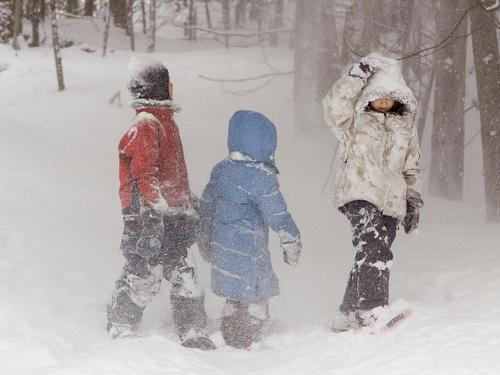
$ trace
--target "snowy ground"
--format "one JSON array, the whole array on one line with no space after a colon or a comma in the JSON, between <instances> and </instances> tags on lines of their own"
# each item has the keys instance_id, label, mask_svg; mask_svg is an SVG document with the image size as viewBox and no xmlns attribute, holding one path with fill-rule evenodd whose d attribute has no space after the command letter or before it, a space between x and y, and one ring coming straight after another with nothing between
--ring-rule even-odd
<instances>
[{"instance_id":1,"label":"snowy ground","mask_svg":"<svg viewBox=\"0 0 500 375\"><path fill-rule=\"evenodd\" d=\"M183 139L194 192L200 193L214 164L226 155L226 125L230 115L239 108L261 110L279 125L278 165L281 171L280 181L291 211L302 230L304 248L298 269L284 266L275 237L273 244L275 268L281 282L282 294L271 302L272 325L263 343L252 351L239 351L224 346L216 323L223 301L206 290L212 337L221 348L209 353L182 348L174 335L167 295L168 284L146 313L139 338L112 342L105 333L105 306L122 265L119 243L122 229L117 192L117 142L133 118L125 89L125 69L131 52L112 52L104 60L98 53L88 54L75 47L63 50L67 90L61 94L57 90L51 49L23 49L16 58L10 50L0 45L0 66L9 67L0 74L0 183L0 374L241 374L416 374L491 375L500 374L500 303L499 226L485 224L480 181L481 176L478 143L467 149L467 195L462 204L427 197L419 235L406 236L400 232L394 245L395 261L392 276L392 300L403 298L411 303L415 315L396 330L384 336L346 333L334 335L328 328L342 294L353 256L348 223L329 203L328 194L322 193L334 147L333 137L328 133L293 135L292 78L279 78L263 89L247 96L230 95L218 84L198 79L199 75L238 77L268 72L259 48L226 51L216 44L204 40L196 44L168 39L160 40L158 57L169 67L175 87L176 101L184 110L176 116ZM284 49L268 50L269 59L279 71L292 68L292 54ZM193 249L204 285L209 286L208 268ZM108 104L108 99L121 89L123 107ZM227 89L252 89L251 84Z\"/></svg>"}]
</instances>

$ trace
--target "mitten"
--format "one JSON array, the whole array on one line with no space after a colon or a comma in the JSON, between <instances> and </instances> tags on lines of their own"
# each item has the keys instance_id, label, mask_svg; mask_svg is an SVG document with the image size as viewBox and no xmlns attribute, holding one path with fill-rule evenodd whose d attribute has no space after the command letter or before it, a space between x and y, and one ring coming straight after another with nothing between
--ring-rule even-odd
<instances>
[{"instance_id":1,"label":"mitten","mask_svg":"<svg viewBox=\"0 0 500 375\"><path fill-rule=\"evenodd\" d=\"M419 210L423 205L423 201L419 194L417 195L413 195L407 198L407 207L406 214L402 222L403 227L406 233L409 233L417 229L418 227L420 215L419 214Z\"/></svg>"},{"instance_id":2,"label":"mitten","mask_svg":"<svg viewBox=\"0 0 500 375\"><path fill-rule=\"evenodd\" d=\"M371 53L366 56L362 58L359 63L354 64L349 72L349 75L361 78L365 83L372 74L388 65L397 63L397 61L393 59L385 57L376 53Z\"/></svg>"},{"instance_id":3,"label":"mitten","mask_svg":"<svg viewBox=\"0 0 500 375\"><path fill-rule=\"evenodd\" d=\"M285 263L292 266L296 266L298 263L299 258L301 254L301 243L300 238L296 240L291 242L281 242L281 247L283 250L283 255Z\"/></svg>"}]
</instances>

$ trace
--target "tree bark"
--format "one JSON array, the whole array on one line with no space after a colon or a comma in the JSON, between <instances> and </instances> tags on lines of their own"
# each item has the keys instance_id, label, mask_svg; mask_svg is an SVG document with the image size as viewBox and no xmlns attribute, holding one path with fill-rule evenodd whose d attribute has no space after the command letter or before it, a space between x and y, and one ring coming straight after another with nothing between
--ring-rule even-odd
<instances>
[{"instance_id":1,"label":"tree bark","mask_svg":"<svg viewBox=\"0 0 500 375\"><path fill-rule=\"evenodd\" d=\"M140 6L141 4L141 10L142 26L143 34L146 35L147 33L147 26L146 15L145 0L141 0Z\"/></svg>"},{"instance_id":2,"label":"tree bark","mask_svg":"<svg viewBox=\"0 0 500 375\"><path fill-rule=\"evenodd\" d=\"M107 0L110 1L111 12L114 20L114 25L125 30L128 30L128 9L127 0Z\"/></svg>"},{"instance_id":3,"label":"tree bark","mask_svg":"<svg viewBox=\"0 0 500 375\"><path fill-rule=\"evenodd\" d=\"M210 12L209 4L209 0L205 0L205 10L207 23L207 27L210 29L212 29L211 15Z\"/></svg>"},{"instance_id":4,"label":"tree bark","mask_svg":"<svg viewBox=\"0 0 500 375\"><path fill-rule=\"evenodd\" d=\"M483 158L487 220L491 222L500 222L500 117L498 113L500 106L500 65L495 15L494 11L487 12L482 6L476 6L469 14L472 33L472 40L480 114L481 128L481 136L483 151ZM478 3L474 0L470 0L471 6Z\"/></svg>"},{"instance_id":5,"label":"tree bark","mask_svg":"<svg viewBox=\"0 0 500 375\"><path fill-rule=\"evenodd\" d=\"M317 93L319 98L323 98L329 90L332 84L339 78L341 69L340 60L340 55L338 51L338 37L336 29L336 24L335 7L336 3L330 0L321 0L320 25L319 39L318 64L317 72L318 76L317 83Z\"/></svg>"},{"instance_id":6,"label":"tree bark","mask_svg":"<svg viewBox=\"0 0 500 375\"><path fill-rule=\"evenodd\" d=\"M66 0L66 12L72 14L77 14L78 6L78 0Z\"/></svg>"},{"instance_id":7,"label":"tree bark","mask_svg":"<svg viewBox=\"0 0 500 375\"><path fill-rule=\"evenodd\" d=\"M436 52L435 59L435 77L433 127L431 141L431 163L429 185L429 193L453 200L462 200L464 168L464 109L465 87L465 65L466 43L465 38L461 38L448 46ZM440 40L447 37L459 19L466 9L466 0L440 0L436 3L437 7L436 17L437 31ZM457 35L465 35L467 28L466 22L464 19L456 31Z\"/></svg>"},{"instance_id":8,"label":"tree bark","mask_svg":"<svg viewBox=\"0 0 500 375\"><path fill-rule=\"evenodd\" d=\"M188 34L188 39L194 41L196 41L196 28L195 30L196 24L196 11L195 7L194 0L189 0L189 6L188 27L189 25Z\"/></svg>"},{"instance_id":9,"label":"tree bark","mask_svg":"<svg viewBox=\"0 0 500 375\"><path fill-rule=\"evenodd\" d=\"M273 29L279 29L283 27L283 22L284 4L284 0L276 0L275 9L274 11L272 25ZM270 45L273 46L278 46L279 39L279 35L275 33L276 34L271 34L270 39Z\"/></svg>"},{"instance_id":10,"label":"tree bark","mask_svg":"<svg viewBox=\"0 0 500 375\"><path fill-rule=\"evenodd\" d=\"M246 9L246 0L238 0L235 6L234 14L235 16L235 27L239 27L243 25L245 21Z\"/></svg>"},{"instance_id":11,"label":"tree bark","mask_svg":"<svg viewBox=\"0 0 500 375\"><path fill-rule=\"evenodd\" d=\"M320 103L322 98L318 94L318 77L317 73L318 61L318 27L321 7L319 2L312 2L305 0L296 0L295 37L295 63L294 74L295 126L296 132L302 132L316 128L319 128L322 124L322 117Z\"/></svg>"},{"instance_id":12,"label":"tree bark","mask_svg":"<svg viewBox=\"0 0 500 375\"><path fill-rule=\"evenodd\" d=\"M95 0L85 0L84 7L84 15L87 16L92 17L95 10Z\"/></svg>"},{"instance_id":13,"label":"tree bark","mask_svg":"<svg viewBox=\"0 0 500 375\"><path fill-rule=\"evenodd\" d=\"M30 47L40 47L40 39L39 26L41 18L41 0L29 0L29 15L32 26L32 37L30 43Z\"/></svg>"},{"instance_id":14,"label":"tree bark","mask_svg":"<svg viewBox=\"0 0 500 375\"><path fill-rule=\"evenodd\" d=\"M12 36L13 38L12 45L15 50L18 50L19 48L18 40L18 36L21 31L22 13L22 5L23 1L21 0L14 0L14 10L13 31Z\"/></svg>"},{"instance_id":15,"label":"tree bark","mask_svg":"<svg viewBox=\"0 0 500 375\"><path fill-rule=\"evenodd\" d=\"M150 4L149 15L150 16L149 23L149 44L147 50L149 52L155 52L156 38L156 0L150 0Z\"/></svg>"},{"instance_id":16,"label":"tree bark","mask_svg":"<svg viewBox=\"0 0 500 375\"><path fill-rule=\"evenodd\" d=\"M111 21L111 17L110 0L108 0L105 5L105 17L104 22L105 20L105 27L103 37L103 57L105 57L107 50L107 45L109 37L109 33Z\"/></svg>"},{"instance_id":17,"label":"tree bark","mask_svg":"<svg viewBox=\"0 0 500 375\"><path fill-rule=\"evenodd\" d=\"M230 27L230 0L222 0L222 5L223 23L224 29L225 31L229 31ZM226 34L225 39L225 47L228 48L229 46L229 38Z\"/></svg>"},{"instance_id":18,"label":"tree bark","mask_svg":"<svg viewBox=\"0 0 500 375\"><path fill-rule=\"evenodd\" d=\"M51 22L52 40L55 62L57 77L58 87L59 91L63 91L65 89L63 72L62 59L60 51L58 32L58 27L56 15L56 0L50 0L50 12Z\"/></svg>"},{"instance_id":19,"label":"tree bark","mask_svg":"<svg viewBox=\"0 0 500 375\"><path fill-rule=\"evenodd\" d=\"M131 51L135 53L135 45L134 24L134 0L128 0L128 35L129 33Z\"/></svg>"}]
</instances>

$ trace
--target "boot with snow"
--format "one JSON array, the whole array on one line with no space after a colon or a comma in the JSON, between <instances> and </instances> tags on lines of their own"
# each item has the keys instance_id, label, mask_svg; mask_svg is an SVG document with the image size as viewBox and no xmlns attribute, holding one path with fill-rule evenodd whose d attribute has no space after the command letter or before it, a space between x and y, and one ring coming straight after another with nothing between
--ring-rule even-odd
<instances>
[{"instance_id":1,"label":"boot with snow","mask_svg":"<svg viewBox=\"0 0 500 375\"><path fill-rule=\"evenodd\" d=\"M224 309L221 321L221 332L226 344L235 348L245 349L249 349L252 344L261 340L263 327L268 317L267 303L263 304L248 304L236 301L232 301L228 300Z\"/></svg>"},{"instance_id":2,"label":"boot with snow","mask_svg":"<svg viewBox=\"0 0 500 375\"><path fill-rule=\"evenodd\" d=\"M185 347L203 350L215 350L216 348L215 344L211 341L207 334L204 330L190 329L190 330L180 335L181 345Z\"/></svg>"},{"instance_id":3,"label":"boot with snow","mask_svg":"<svg viewBox=\"0 0 500 375\"><path fill-rule=\"evenodd\" d=\"M172 304L173 319L182 344L184 347L195 348L203 350L211 350L216 349L215 345L208 337L206 328L207 326L207 316L204 307L204 300L203 296L193 298L191 297L184 297L173 292L170 299Z\"/></svg>"},{"instance_id":4,"label":"boot with snow","mask_svg":"<svg viewBox=\"0 0 500 375\"><path fill-rule=\"evenodd\" d=\"M344 332L349 331L356 331L367 325L365 318L369 310L357 310L353 311L338 312L340 313L334 317L334 321L332 327L332 331L336 333Z\"/></svg>"},{"instance_id":5,"label":"boot with snow","mask_svg":"<svg viewBox=\"0 0 500 375\"><path fill-rule=\"evenodd\" d=\"M134 327L130 326L131 325L122 324L108 323L107 330L111 339L119 339L133 337L136 335Z\"/></svg>"}]
</instances>

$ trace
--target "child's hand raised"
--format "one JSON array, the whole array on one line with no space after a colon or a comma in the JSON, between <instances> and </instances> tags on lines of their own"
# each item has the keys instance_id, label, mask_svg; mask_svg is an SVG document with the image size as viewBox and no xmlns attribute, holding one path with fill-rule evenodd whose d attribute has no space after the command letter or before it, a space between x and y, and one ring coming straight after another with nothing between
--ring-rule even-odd
<instances>
[{"instance_id":1,"label":"child's hand raised","mask_svg":"<svg viewBox=\"0 0 500 375\"><path fill-rule=\"evenodd\" d=\"M359 63L354 63L348 74L362 79L365 83L372 74L388 65L397 64L397 61L391 58L386 57L376 53L371 53L366 56L362 58Z\"/></svg>"}]
</instances>

